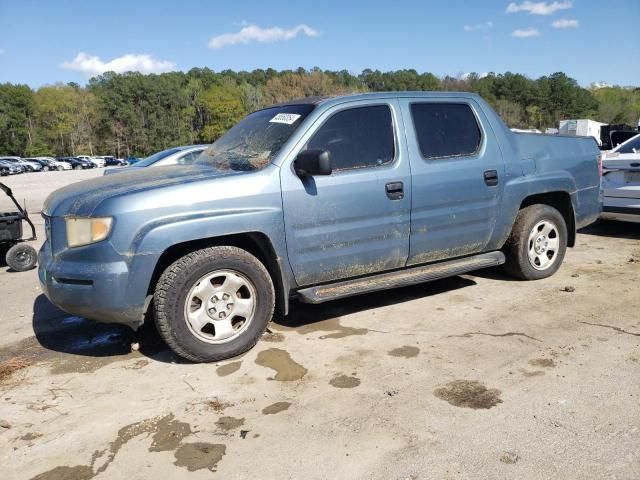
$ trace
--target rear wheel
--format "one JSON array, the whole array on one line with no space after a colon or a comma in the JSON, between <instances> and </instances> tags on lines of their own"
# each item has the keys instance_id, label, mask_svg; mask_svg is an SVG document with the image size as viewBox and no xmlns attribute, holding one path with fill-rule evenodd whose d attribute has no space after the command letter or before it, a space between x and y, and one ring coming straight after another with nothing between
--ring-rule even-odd
<instances>
[{"instance_id":1,"label":"rear wheel","mask_svg":"<svg viewBox=\"0 0 640 480\"><path fill-rule=\"evenodd\" d=\"M6 262L9 267L14 270L20 272L26 271L31 269L37 264L37 251L32 247L24 243L19 243L9 248L6 254Z\"/></svg>"},{"instance_id":2,"label":"rear wheel","mask_svg":"<svg viewBox=\"0 0 640 480\"><path fill-rule=\"evenodd\" d=\"M49 171L50 169L48 166L44 166L43 169L43 171Z\"/></svg>"},{"instance_id":3,"label":"rear wheel","mask_svg":"<svg viewBox=\"0 0 640 480\"><path fill-rule=\"evenodd\" d=\"M275 299L273 283L264 265L254 256L239 248L223 246L207 248L193 252L177 260L164 271L158 282L154 297L155 321L161 336L177 354L191 361L202 362L218 361L241 354L253 347L264 331L273 314Z\"/></svg>"},{"instance_id":4,"label":"rear wheel","mask_svg":"<svg viewBox=\"0 0 640 480\"><path fill-rule=\"evenodd\" d=\"M568 235L565 220L558 210L550 206L538 204L521 209L517 216L510 236L505 245L506 262L504 268L512 276L526 280L533 280L546 278L554 274L559 268L565 255Z\"/></svg>"},{"instance_id":5,"label":"rear wheel","mask_svg":"<svg viewBox=\"0 0 640 480\"><path fill-rule=\"evenodd\" d=\"M82 168L82 166L81 165L77 165L73 168L76 170L81 170Z\"/></svg>"}]
</instances>

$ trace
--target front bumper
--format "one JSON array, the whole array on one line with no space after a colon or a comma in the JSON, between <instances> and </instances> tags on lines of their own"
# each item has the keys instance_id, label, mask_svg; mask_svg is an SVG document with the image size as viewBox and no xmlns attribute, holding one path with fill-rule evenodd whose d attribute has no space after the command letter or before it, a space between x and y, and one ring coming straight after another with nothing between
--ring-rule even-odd
<instances>
[{"instance_id":1,"label":"front bumper","mask_svg":"<svg viewBox=\"0 0 640 480\"><path fill-rule=\"evenodd\" d=\"M58 307L71 314L102 322L124 324L136 329L144 323L145 303L144 295L136 304L130 301L130 276L128 266L124 260L104 261L70 261L59 258L53 259L50 243L47 239L39 252L38 275L41 287L47 298Z\"/></svg>"}]
</instances>

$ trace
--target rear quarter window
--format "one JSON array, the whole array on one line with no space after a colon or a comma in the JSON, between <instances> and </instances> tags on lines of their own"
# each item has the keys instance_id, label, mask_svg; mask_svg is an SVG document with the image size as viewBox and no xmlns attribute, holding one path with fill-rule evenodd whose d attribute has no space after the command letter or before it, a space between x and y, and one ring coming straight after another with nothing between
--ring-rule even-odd
<instances>
[{"instance_id":1,"label":"rear quarter window","mask_svg":"<svg viewBox=\"0 0 640 480\"><path fill-rule=\"evenodd\" d=\"M472 155L476 153L481 144L482 134L475 115L468 104L460 103L413 103L410 107L415 133L422 156L426 159L437 159Z\"/></svg>"}]
</instances>

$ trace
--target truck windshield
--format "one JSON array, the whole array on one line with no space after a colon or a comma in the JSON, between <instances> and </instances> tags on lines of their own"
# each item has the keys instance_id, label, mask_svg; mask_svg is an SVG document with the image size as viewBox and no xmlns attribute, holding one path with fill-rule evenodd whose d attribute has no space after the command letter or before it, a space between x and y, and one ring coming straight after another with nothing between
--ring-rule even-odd
<instances>
[{"instance_id":1,"label":"truck windshield","mask_svg":"<svg viewBox=\"0 0 640 480\"><path fill-rule=\"evenodd\" d=\"M305 117L316 107L311 104L299 104L273 107L257 111L249 115L229 130L198 157L196 164L204 164L220 170L247 171L259 170L268 165L280 149L302 122Z\"/></svg>"}]
</instances>

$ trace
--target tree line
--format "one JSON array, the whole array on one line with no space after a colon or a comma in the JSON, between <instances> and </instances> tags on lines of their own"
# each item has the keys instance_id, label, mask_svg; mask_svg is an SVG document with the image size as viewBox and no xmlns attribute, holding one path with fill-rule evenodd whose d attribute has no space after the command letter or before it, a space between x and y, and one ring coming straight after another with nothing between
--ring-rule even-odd
<instances>
[{"instance_id":1,"label":"tree line","mask_svg":"<svg viewBox=\"0 0 640 480\"><path fill-rule=\"evenodd\" d=\"M243 72L228 71L215 72L207 68L195 68L189 71L146 75L134 72L119 74L109 72L93 78L83 87L75 83L48 85L34 90L27 85L0 83L0 155L39 156L93 155L142 156L175 145L212 142L246 114L264 106L307 96L318 96L357 92L423 90L476 92L489 102L511 128L534 128L557 127L559 119L576 118L592 118L603 122L636 125L640 116L640 88L607 87L584 89L575 80L560 72L534 79L515 73L437 77L432 74L406 70L383 72L367 69L358 74L343 71L311 70L277 71L272 69Z\"/></svg>"}]
</instances>

